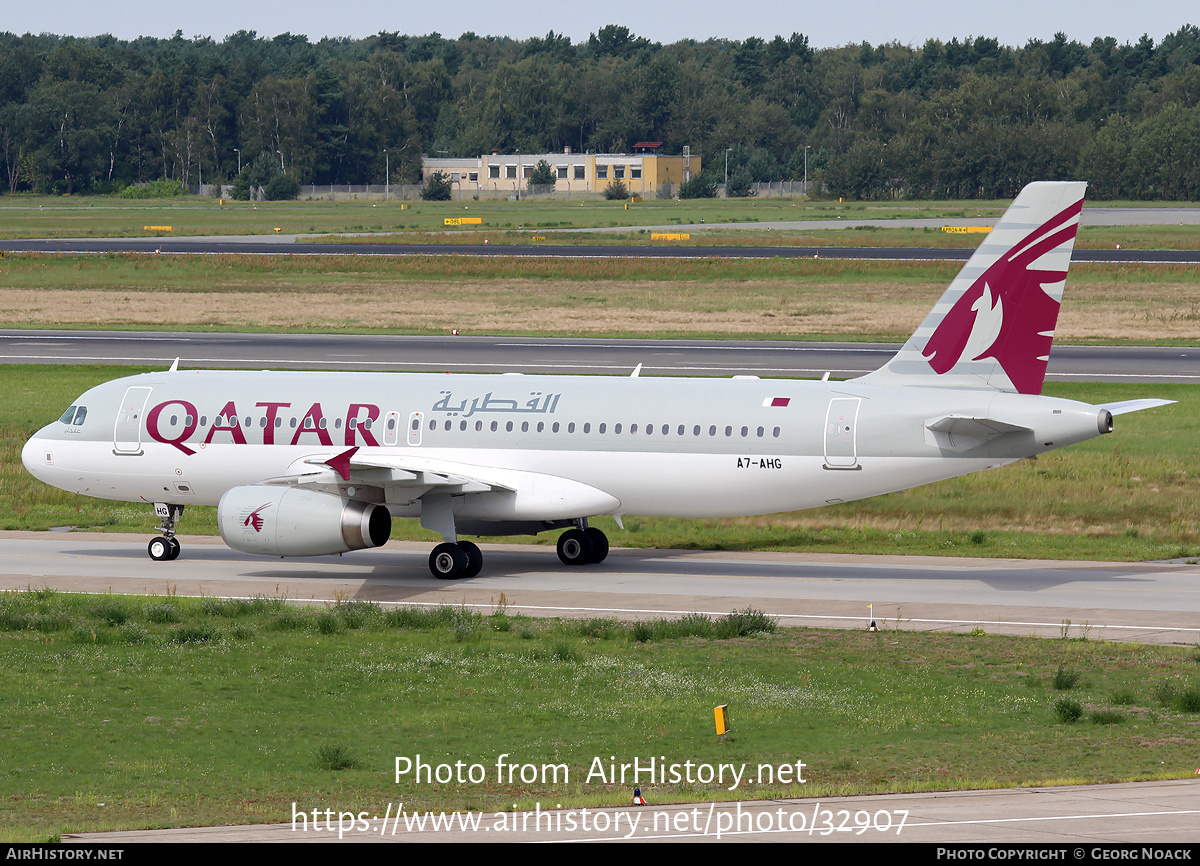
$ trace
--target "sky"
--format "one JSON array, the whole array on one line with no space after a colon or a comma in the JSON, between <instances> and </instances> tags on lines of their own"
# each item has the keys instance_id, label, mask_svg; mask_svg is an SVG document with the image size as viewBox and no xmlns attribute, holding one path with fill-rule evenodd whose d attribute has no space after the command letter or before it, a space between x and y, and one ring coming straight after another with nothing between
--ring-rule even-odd
<instances>
[{"instance_id":1,"label":"sky","mask_svg":"<svg viewBox=\"0 0 1200 866\"><path fill-rule=\"evenodd\" d=\"M284 32L307 35L314 42L325 36L358 38L384 31L418 35L436 32L453 39L465 32L523 39L553 31L580 42L609 23L628 27L632 33L663 44L685 39L772 37L801 32L815 49L868 42L874 45L892 42L917 46L928 40L987 36L1017 48L1032 39L1048 41L1059 31L1087 45L1098 35L1132 43L1146 33L1157 43L1186 24L1200 25L1200 10L1193 1L1163 0L1139 4L1109 0L1010 0L987 2L961 0L802 2L795 0L760 0L741 6L727 0L662 3L651 0L607 0L601 3L470 0L412 3L401 0L211 0L195 3L132 0L108 2L9 2L0 18L0 31L86 36L108 33L125 40L141 36L168 37L178 30L186 37L208 36L219 42L231 33L248 29L268 38Z\"/></svg>"}]
</instances>

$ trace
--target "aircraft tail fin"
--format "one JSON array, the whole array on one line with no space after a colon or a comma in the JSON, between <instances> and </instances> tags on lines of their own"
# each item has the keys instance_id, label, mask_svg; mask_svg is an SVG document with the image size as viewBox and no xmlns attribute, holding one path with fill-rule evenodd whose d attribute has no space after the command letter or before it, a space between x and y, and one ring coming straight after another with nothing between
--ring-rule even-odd
<instances>
[{"instance_id":1,"label":"aircraft tail fin","mask_svg":"<svg viewBox=\"0 0 1200 866\"><path fill-rule=\"evenodd\" d=\"M1039 182L1026 185L908 341L888 363L864 379L881 383L963 388L993 388L1001 391L1040 394L1081 214L1085 182Z\"/></svg>"}]
</instances>

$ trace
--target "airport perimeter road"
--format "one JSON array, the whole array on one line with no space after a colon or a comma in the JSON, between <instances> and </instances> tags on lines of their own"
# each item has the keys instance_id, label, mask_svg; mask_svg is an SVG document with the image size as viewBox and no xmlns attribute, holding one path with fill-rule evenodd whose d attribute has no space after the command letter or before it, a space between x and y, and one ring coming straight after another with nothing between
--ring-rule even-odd
<instances>
[{"instance_id":1,"label":"airport perimeter road","mask_svg":"<svg viewBox=\"0 0 1200 866\"><path fill-rule=\"evenodd\" d=\"M0 363L59 364L134 364L167 367L178 357L182 368L219 368L368 370L431 372L504 372L627 375L641 363L643 375L800 377L817 378L828 372L835 378L851 378L879 368L897 351L898 344L814 342L416 336L45 330L0 330ZM1048 379L1065 381L1200 383L1200 347L1153 347L1055 346L1051 352Z\"/></svg>"},{"instance_id":2,"label":"airport perimeter road","mask_svg":"<svg viewBox=\"0 0 1200 866\"><path fill-rule=\"evenodd\" d=\"M0 251L75 254L96 254L114 252L175 254L342 255L382 255L395 256L464 255L497 257L635 258L819 258L896 261L967 260L974 250L965 248L950 249L881 247L750 246L641 245L499 244L464 243L448 244L342 243L311 243L296 235L260 236L0 240ZM1075 250L1071 261L1152 264L1200 264L1200 250L1112 250ZM735 224L743 230L751 224Z\"/></svg>"}]
</instances>

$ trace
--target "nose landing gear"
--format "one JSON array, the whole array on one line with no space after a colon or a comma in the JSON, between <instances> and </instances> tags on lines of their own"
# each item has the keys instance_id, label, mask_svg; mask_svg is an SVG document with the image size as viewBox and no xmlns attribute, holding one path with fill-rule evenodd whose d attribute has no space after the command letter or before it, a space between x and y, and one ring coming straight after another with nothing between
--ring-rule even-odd
<instances>
[{"instance_id":1,"label":"nose landing gear","mask_svg":"<svg viewBox=\"0 0 1200 866\"><path fill-rule=\"evenodd\" d=\"M154 503L155 510L162 522L158 528L163 534L151 540L148 545L147 552L151 559L155 561L173 561L179 556L181 549L181 544L175 537L175 528L183 513L184 506L164 503Z\"/></svg>"}]
</instances>

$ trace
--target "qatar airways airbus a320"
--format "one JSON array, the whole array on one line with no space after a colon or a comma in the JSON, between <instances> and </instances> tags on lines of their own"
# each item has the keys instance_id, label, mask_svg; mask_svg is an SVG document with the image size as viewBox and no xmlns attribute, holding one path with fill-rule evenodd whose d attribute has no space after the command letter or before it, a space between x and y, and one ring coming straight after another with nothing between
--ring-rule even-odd
<instances>
[{"instance_id":1,"label":"qatar airways airbus a320","mask_svg":"<svg viewBox=\"0 0 1200 866\"><path fill-rule=\"evenodd\" d=\"M119 379L89 390L27 442L22 455L27 470L46 483L87 496L151 503L163 522L148 548L152 559L170 561L181 553L175 530L187 505L216 504L224 542L239 551L274 556L322 555L379 546L389 538L392 517L415 517L445 540L430 553L430 570L439 578L474 577L484 565L480 548L462 536L520 534L562 529L557 551L564 564L585 565L604 561L609 540L587 521L597 515L735 516L794 510L868 497L1005 464L1111 432L1114 415L1170 403L1150 398L1096 406L1040 395L1082 207L1084 183L1048 182L1026 186L909 340L882 369L850 381L689 378L172 370Z\"/></svg>"}]
</instances>

